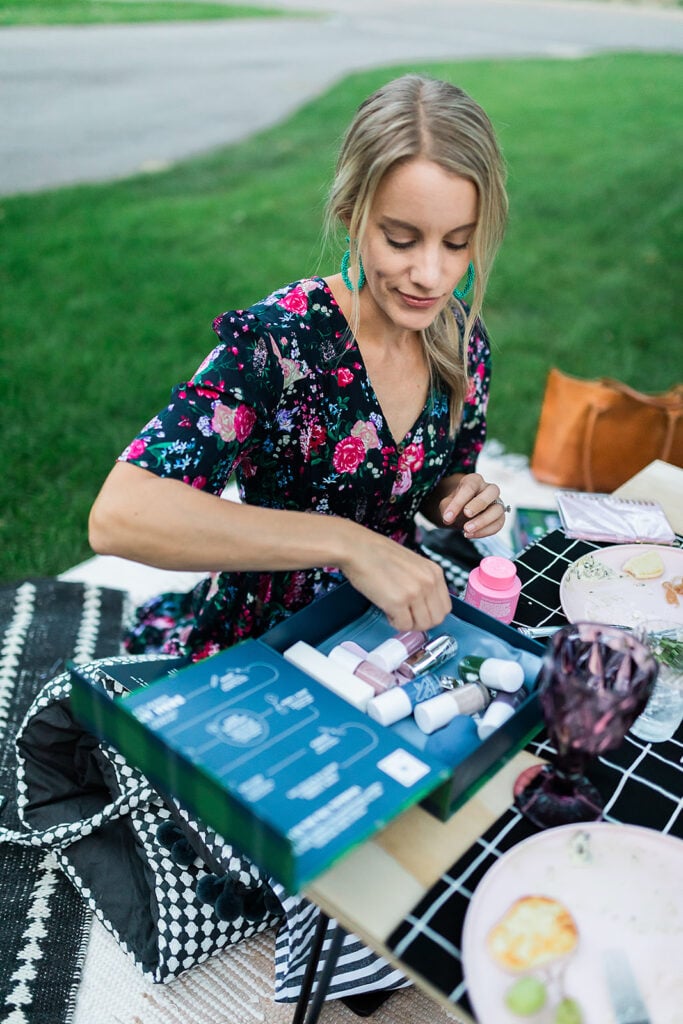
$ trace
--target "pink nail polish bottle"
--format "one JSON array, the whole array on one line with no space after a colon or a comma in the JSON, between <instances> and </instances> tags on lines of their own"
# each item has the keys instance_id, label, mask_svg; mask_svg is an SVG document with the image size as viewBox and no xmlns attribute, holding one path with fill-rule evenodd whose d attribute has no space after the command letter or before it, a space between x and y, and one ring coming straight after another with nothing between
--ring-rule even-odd
<instances>
[{"instance_id":1,"label":"pink nail polish bottle","mask_svg":"<svg viewBox=\"0 0 683 1024\"><path fill-rule=\"evenodd\" d=\"M389 672L393 672L404 660L422 647L428 641L428 634L423 631L406 631L398 633L371 650L368 654L368 660L372 663L379 666Z\"/></svg>"},{"instance_id":2,"label":"pink nail polish bottle","mask_svg":"<svg viewBox=\"0 0 683 1024\"><path fill-rule=\"evenodd\" d=\"M372 686L376 694L381 693L398 685L398 679L393 673L389 672L367 660L368 656L366 651L353 641L343 641L329 652L329 659L345 667L357 677Z\"/></svg>"},{"instance_id":3,"label":"pink nail polish bottle","mask_svg":"<svg viewBox=\"0 0 683 1024\"><path fill-rule=\"evenodd\" d=\"M514 616L521 588L521 582L518 577L514 563L509 559L498 556L486 556L481 560L480 565L470 572L464 597L466 602L505 623L509 623Z\"/></svg>"}]
</instances>

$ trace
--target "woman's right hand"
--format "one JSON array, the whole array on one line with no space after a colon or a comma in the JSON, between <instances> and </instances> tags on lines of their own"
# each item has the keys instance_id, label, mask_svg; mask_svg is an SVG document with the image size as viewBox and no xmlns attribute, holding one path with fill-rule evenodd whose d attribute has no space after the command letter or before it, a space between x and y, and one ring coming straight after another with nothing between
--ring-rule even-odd
<instances>
[{"instance_id":1,"label":"woman's right hand","mask_svg":"<svg viewBox=\"0 0 683 1024\"><path fill-rule=\"evenodd\" d=\"M367 528L360 527L365 536L359 537L348 558L339 566L353 586L384 612L390 625L397 631L428 630L440 625L451 610L451 600L442 569L429 559Z\"/></svg>"}]
</instances>

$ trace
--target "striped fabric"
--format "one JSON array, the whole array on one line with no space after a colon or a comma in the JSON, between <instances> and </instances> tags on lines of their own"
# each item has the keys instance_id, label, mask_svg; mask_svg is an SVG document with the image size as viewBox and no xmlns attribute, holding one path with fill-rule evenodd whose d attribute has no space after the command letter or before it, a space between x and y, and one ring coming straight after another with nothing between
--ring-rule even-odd
<instances>
[{"instance_id":1,"label":"striped fabric","mask_svg":"<svg viewBox=\"0 0 683 1024\"><path fill-rule=\"evenodd\" d=\"M271 880L271 885L281 901L286 917L277 935L275 953L275 997L277 1001L292 1002L297 1000L310 956L313 939L320 913L316 905L301 896L288 896L281 886ZM410 984L403 974L364 945L356 936L347 934L325 999L336 999L372 990L401 988ZM330 946L336 922L331 919L326 934L316 976L316 985L324 965L326 953Z\"/></svg>"}]
</instances>

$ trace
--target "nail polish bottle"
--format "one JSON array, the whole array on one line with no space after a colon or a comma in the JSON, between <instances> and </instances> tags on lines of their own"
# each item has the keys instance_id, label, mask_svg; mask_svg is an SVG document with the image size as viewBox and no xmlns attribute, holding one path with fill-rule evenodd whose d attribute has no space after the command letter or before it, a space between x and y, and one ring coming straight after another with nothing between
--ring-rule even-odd
<instances>
[{"instance_id":1,"label":"nail polish bottle","mask_svg":"<svg viewBox=\"0 0 683 1024\"><path fill-rule=\"evenodd\" d=\"M359 645L351 641L343 641L329 652L328 657L331 661L344 667L358 678L372 686L374 691L378 694L397 686L398 680L395 675L372 663L368 659L368 653Z\"/></svg>"},{"instance_id":2,"label":"nail polish bottle","mask_svg":"<svg viewBox=\"0 0 683 1024\"><path fill-rule=\"evenodd\" d=\"M450 635L441 635L429 641L399 664L397 671L401 675L411 679L434 669L455 655L458 648L458 641Z\"/></svg>"},{"instance_id":3,"label":"nail polish bottle","mask_svg":"<svg viewBox=\"0 0 683 1024\"><path fill-rule=\"evenodd\" d=\"M487 708L491 701L491 695L487 688L480 682L466 684L444 692L416 706L413 713L418 727L424 732L429 734L446 725L458 715L473 715Z\"/></svg>"},{"instance_id":4,"label":"nail polish bottle","mask_svg":"<svg viewBox=\"0 0 683 1024\"><path fill-rule=\"evenodd\" d=\"M399 633L385 641L368 653L368 660L388 672L393 672L408 657L423 646L428 641L428 634L423 631L407 631Z\"/></svg>"},{"instance_id":5,"label":"nail polish bottle","mask_svg":"<svg viewBox=\"0 0 683 1024\"><path fill-rule=\"evenodd\" d=\"M355 676L341 665L336 664L314 647L303 641L297 641L283 652L283 657L337 695L360 710L364 712L370 699L376 694L372 686Z\"/></svg>"},{"instance_id":6,"label":"nail polish bottle","mask_svg":"<svg viewBox=\"0 0 683 1024\"><path fill-rule=\"evenodd\" d=\"M485 556L479 565L470 572L464 597L466 602L505 623L509 623L514 616L521 588L521 582L518 577L514 563L509 559L498 556Z\"/></svg>"},{"instance_id":7,"label":"nail polish bottle","mask_svg":"<svg viewBox=\"0 0 683 1024\"><path fill-rule=\"evenodd\" d=\"M399 685L376 696L369 701L366 710L368 716L383 726L390 726L400 720L409 716L416 705L443 692L444 686L440 678L434 674L428 673L411 680L401 677Z\"/></svg>"},{"instance_id":8,"label":"nail polish bottle","mask_svg":"<svg viewBox=\"0 0 683 1024\"><path fill-rule=\"evenodd\" d=\"M520 663L516 661L492 657L487 658L470 655L462 659L458 665L458 672L462 681L466 683L480 681L491 690L511 693L517 691L522 685L524 681L524 671Z\"/></svg>"},{"instance_id":9,"label":"nail polish bottle","mask_svg":"<svg viewBox=\"0 0 683 1024\"><path fill-rule=\"evenodd\" d=\"M514 715L516 709L521 705L528 695L526 689L523 687L514 692L501 692L493 699L477 724L477 734L482 741Z\"/></svg>"}]
</instances>

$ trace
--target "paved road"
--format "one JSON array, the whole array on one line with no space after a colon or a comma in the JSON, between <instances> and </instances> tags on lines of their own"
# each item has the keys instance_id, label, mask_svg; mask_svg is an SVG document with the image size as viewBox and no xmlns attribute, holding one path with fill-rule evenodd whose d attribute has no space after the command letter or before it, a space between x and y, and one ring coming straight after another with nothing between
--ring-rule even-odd
<instances>
[{"instance_id":1,"label":"paved road","mask_svg":"<svg viewBox=\"0 0 683 1024\"><path fill-rule=\"evenodd\" d=\"M317 17L96 27L14 28L0 30L0 194L28 192L69 183L106 180L163 165L235 140L276 122L349 71L399 62L536 55L570 58L607 50L683 51L683 11L592 2L523 2L508 0L268 0L285 8L310 9Z\"/></svg>"}]
</instances>

